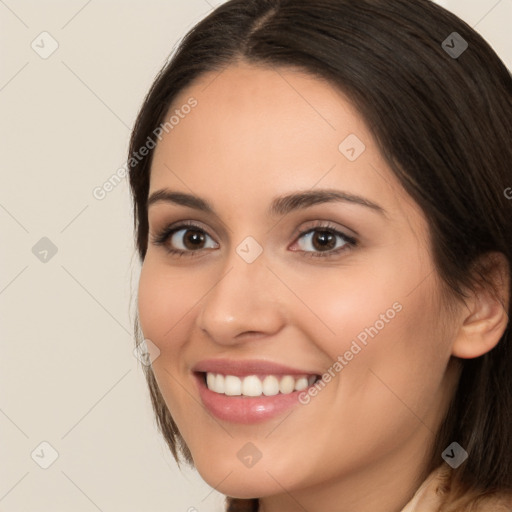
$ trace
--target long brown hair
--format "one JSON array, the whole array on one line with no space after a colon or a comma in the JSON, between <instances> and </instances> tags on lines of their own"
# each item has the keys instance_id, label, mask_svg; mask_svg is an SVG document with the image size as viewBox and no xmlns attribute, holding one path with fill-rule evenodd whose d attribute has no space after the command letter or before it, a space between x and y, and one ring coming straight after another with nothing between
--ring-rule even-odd
<instances>
[{"instance_id":1,"label":"long brown hair","mask_svg":"<svg viewBox=\"0 0 512 512\"><path fill-rule=\"evenodd\" d=\"M392 171L428 219L435 267L451 294L464 299L463 289L475 289L479 282L486 282L486 271L475 272L473 266L479 257L493 250L504 254L510 266L512 259L512 201L505 191L512 186L512 75L487 42L461 19L428 0L231 0L218 7L184 37L174 54L156 78L142 106L131 136L129 158L143 146L162 122L175 96L206 72L218 71L240 59L253 64L296 68L326 80L344 92L366 122ZM466 496L485 495L497 490L512 490L512 344L510 324L495 349L475 359L461 360L462 370L459 383L430 455L430 470L442 463L441 453L455 439L471 455L453 474L452 489L459 489ZM148 239L147 203L152 150L146 156L130 163L129 179L134 202L135 237L140 260L144 261ZM180 457L192 464L191 456L158 389L151 367L145 369L158 426L179 465ZM461 55L451 55L443 44L456 31L469 45ZM257 500L228 500L230 510L257 510ZM469 510L463 497L459 497L460 509ZM136 332L140 334L136 318Z\"/></svg>"}]
</instances>

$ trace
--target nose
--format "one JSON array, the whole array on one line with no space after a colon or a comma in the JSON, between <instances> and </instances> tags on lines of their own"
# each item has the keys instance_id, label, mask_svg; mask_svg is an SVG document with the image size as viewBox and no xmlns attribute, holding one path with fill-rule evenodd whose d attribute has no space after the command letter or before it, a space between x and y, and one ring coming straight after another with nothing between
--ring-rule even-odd
<instances>
[{"instance_id":1,"label":"nose","mask_svg":"<svg viewBox=\"0 0 512 512\"><path fill-rule=\"evenodd\" d=\"M242 260L234 251L226 265L200 303L196 321L198 327L208 335L210 339L219 344L228 345L238 344L249 339L253 339L256 333L265 337L278 333L285 323L284 307L280 300L279 288L280 282L266 266L265 258L261 255L256 261L249 263Z\"/></svg>"}]
</instances>

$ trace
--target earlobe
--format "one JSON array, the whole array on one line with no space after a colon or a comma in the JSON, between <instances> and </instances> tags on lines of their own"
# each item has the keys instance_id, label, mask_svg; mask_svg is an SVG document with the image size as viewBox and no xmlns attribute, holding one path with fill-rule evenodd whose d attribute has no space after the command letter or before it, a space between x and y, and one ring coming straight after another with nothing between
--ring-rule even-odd
<instances>
[{"instance_id":1,"label":"earlobe","mask_svg":"<svg viewBox=\"0 0 512 512\"><path fill-rule=\"evenodd\" d=\"M461 307L460 326L452 347L452 354L457 357L466 359L478 357L490 351L498 344L506 329L509 321L508 311L510 300L510 291L509 286L510 278L508 262L502 253L488 253L480 263L480 274L485 276L486 282L481 284L478 288L469 292L470 296Z\"/></svg>"}]
</instances>

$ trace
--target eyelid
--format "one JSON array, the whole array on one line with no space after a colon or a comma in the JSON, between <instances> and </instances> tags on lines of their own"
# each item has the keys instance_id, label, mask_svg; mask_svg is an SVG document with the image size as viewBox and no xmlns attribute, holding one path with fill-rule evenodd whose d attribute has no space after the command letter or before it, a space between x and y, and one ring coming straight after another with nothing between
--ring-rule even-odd
<instances>
[{"instance_id":1,"label":"eyelid","mask_svg":"<svg viewBox=\"0 0 512 512\"><path fill-rule=\"evenodd\" d=\"M325 219L317 219L312 221L307 221L301 224L292 232L292 237L295 241L296 237L297 237L315 229L321 229L332 230L337 232L341 235L350 240L358 241L359 234L354 230L342 225L337 224L332 221Z\"/></svg>"}]
</instances>

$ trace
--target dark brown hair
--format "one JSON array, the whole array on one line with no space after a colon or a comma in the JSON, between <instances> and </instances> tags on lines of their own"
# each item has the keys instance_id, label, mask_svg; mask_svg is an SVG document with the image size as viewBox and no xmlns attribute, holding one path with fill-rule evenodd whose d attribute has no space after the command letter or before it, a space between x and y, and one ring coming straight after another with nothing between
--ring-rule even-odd
<instances>
[{"instance_id":1,"label":"dark brown hair","mask_svg":"<svg viewBox=\"0 0 512 512\"><path fill-rule=\"evenodd\" d=\"M484 270L475 271L474 263L489 251L503 253L510 267L512 259L512 200L506 198L505 190L512 185L512 75L487 42L461 19L428 0L230 0L216 9L186 35L151 87L138 116L130 142L130 159L163 121L175 97L201 75L210 71L218 72L239 60L259 65L294 68L326 80L343 92L353 103L371 131L382 154L408 194L420 206L429 223L434 262L440 277L454 297L464 298L464 290L475 289L488 276ZM430 470L442 463L441 452L455 440L470 454L466 462L453 472L453 488L463 490L465 496L487 494L499 490L512 490L512 342L509 324L496 348L476 359L460 360L462 371L455 394L430 455ZM141 262L145 257L148 240L147 205L152 149L147 156L130 165L130 184L133 196L136 245ZM160 394L151 367L145 369L158 426L178 463L181 454L189 464L193 460ZM450 55L442 44L455 31L469 44L460 56ZM257 510L257 500L228 500L230 510Z\"/></svg>"}]
</instances>

